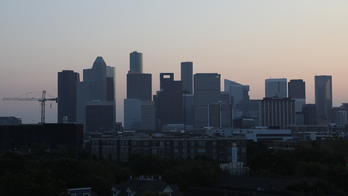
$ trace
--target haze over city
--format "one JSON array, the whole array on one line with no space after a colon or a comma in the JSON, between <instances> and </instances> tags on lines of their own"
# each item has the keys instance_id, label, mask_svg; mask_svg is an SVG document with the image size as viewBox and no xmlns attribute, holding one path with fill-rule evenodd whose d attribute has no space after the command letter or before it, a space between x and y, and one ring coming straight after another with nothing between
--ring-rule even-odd
<instances>
[{"instance_id":1,"label":"haze over city","mask_svg":"<svg viewBox=\"0 0 348 196\"><path fill-rule=\"evenodd\" d=\"M108 66L116 67L116 121L123 121L123 100L126 96L126 75L129 68L129 53L136 51L143 53L144 73L152 73L153 95L159 88L159 73L174 73L175 80L180 80L180 62L193 61L193 73L221 73L221 90L223 90L223 79L229 79L245 85L250 85L250 99L262 99L265 95L265 79L274 78L303 79L306 83L306 103L314 103L314 75L332 75L333 106L338 106L348 101L348 93L345 89L347 82L346 78L348 57L348 26L346 21L348 17L348 1L268 1L189 1L164 2L158 1L117 2L111 1L104 2L82 1L67 2L25 1L16 2L4 1L0 2L0 22L1 26L0 47L0 62L1 66L0 79L0 97L17 97L29 92L47 90L53 97L57 96L57 73L63 70L73 70L79 73L82 80L82 70L91 68L97 56L102 56ZM22 101L0 101L0 116L15 116L22 119L23 123L40 123L40 108L38 102ZM57 122L57 103L46 103L46 122Z\"/></svg>"}]
</instances>

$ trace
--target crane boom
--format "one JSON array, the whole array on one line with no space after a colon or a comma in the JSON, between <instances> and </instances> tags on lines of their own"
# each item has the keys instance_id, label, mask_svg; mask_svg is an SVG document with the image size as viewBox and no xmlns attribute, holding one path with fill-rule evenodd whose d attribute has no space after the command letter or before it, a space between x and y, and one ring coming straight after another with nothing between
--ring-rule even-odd
<instances>
[{"instance_id":1,"label":"crane boom","mask_svg":"<svg viewBox=\"0 0 348 196\"><path fill-rule=\"evenodd\" d=\"M2 99L4 100L19 101L36 101L40 102L41 108L41 122L42 124L45 123L45 102L48 101L54 101L58 102L58 98L46 98L46 90L43 90L42 93L42 97L40 98L34 98L36 97L30 98L17 98L19 97L14 98L10 98L6 97Z\"/></svg>"}]
</instances>

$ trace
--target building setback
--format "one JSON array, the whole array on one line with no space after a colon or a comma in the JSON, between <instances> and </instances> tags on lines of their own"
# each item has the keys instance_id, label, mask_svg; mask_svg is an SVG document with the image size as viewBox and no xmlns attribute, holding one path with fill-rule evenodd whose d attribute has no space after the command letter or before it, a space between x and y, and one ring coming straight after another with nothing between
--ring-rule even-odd
<instances>
[{"instance_id":1,"label":"building setback","mask_svg":"<svg viewBox=\"0 0 348 196\"><path fill-rule=\"evenodd\" d=\"M59 97L58 104L58 111L57 120L58 124L63 122L63 117L66 116L68 117L68 122L76 122L76 83L80 81L79 74L70 70L63 70L62 72L58 72L58 99Z\"/></svg>"},{"instance_id":2,"label":"building setback","mask_svg":"<svg viewBox=\"0 0 348 196\"><path fill-rule=\"evenodd\" d=\"M259 125L262 126L275 127L284 129L288 125L294 125L296 124L295 113L295 101L289 98L278 99L276 98L265 98L259 102L260 106L259 107Z\"/></svg>"},{"instance_id":3,"label":"building setback","mask_svg":"<svg viewBox=\"0 0 348 196\"><path fill-rule=\"evenodd\" d=\"M220 74L214 73L198 73L194 75L194 128L202 128L208 126L208 104L213 104L219 101L220 97Z\"/></svg>"}]
</instances>

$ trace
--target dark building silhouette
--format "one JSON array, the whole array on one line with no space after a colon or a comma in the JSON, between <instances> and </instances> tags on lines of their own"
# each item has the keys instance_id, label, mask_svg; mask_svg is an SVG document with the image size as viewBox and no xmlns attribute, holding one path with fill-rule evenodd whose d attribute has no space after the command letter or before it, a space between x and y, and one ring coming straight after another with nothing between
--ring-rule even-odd
<instances>
[{"instance_id":1,"label":"dark building silhouette","mask_svg":"<svg viewBox=\"0 0 348 196\"><path fill-rule=\"evenodd\" d=\"M21 118L17 118L13 116L2 116L4 117L0 117L0 125L18 125L22 124L22 120Z\"/></svg>"},{"instance_id":2,"label":"dark building silhouette","mask_svg":"<svg viewBox=\"0 0 348 196\"><path fill-rule=\"evenodd\" d=\"M304 106L303 104L302 110L304 122L303 124L306 125L317 125L317 109L315 104L305 104Z\"/></svg>"},{"instance_id":3,"label":"dark building silhouette","mask_svg":"<svg viewBox=\"0 0 348 196\"><path fill-rule=\"evenodd\" d=\"M193 63L191 62L182 62L181 65L181 80L183 83L183 91L188 91L191 95L193 92L193 83L192 85L193 79Z\"/></svg>"},{"instance_id":4,"label":"dark building silhouette","mask_svg":"<svg viewBox=\"0 0 348 196\"><path fill-rule=\"evenodd\" d=\"M63 70L62 72L58 72L58 114L57 119L58 117L58 123L62 123L63 121L63 117L66 116L68 117L68 122L76 122L76 83L80 81L79 74L70 70Z\"/></svg>"},{"instance_id":5,"label":"dark building silhouette","mask_svg":"<svg viewBox=\"0 0 348 196\"><path fill-rule=\"evenodd\" d=\"M174 73L160 73L160 86L161 90L157 92L156 104L157 108L157 129L161 130L163 125L172 124L183 124L183 102L182 85L182 81L174 81Z\"/></svg>"},{"instance_id":6,"label":"dark building silhouette","mask_svg":"<svg viewBox=\"0 0 348 196\"><path fill-rule=\"evenodd\" d=\"M151 74L139 73L128 73L127 76L127 99L139 99L143 101L151 101L152 99L152 76Z\"/></svg>"},{"instance_id":7,"label":"dark building silhouette","mask_svg":"<svg viewBox=\"0 0 348 196\"><path fill-rule=\"evenodd\" d=\"M315 76L315 102L317 109L317 116L322 119L326 119L328 115L328 109L329 111L332 107L332 77L330 76L323 75L319 76Z\"/></svg>"},{"instance_id":8,"label":"dark building silhouette","mask_svg":"<svg viewBox=\"0 0 348 196\"><path fill-rule=\"evenodd\" d=\"M305 99L305 83L302 79L299 79L295 80L290 80L290 82L288 84L288 97L291 98L300 98Z\"/></svg>"},{"instance_id":9,"label":"dark building silhouette","mask_svg":"<svg viewBox=\"0 0 348 196\"><path fill-rule=\"evenodd\" d=\"M219 102L213 104L209 104L208 109L209 107L209 116L208 123L209 121L208 127L216 127L220 128L227 127L232 127L232 104L221 102L223 101L219 101Z\"/></svg>"},{"instance_id":10,"label":"dark building silhouette","mask_svg":"<svg viewBox=\"0 0 348 196\"><path fill-rule=\"evenodd\" d=\"M44 142L50 148L57 148L61 146L70 147L76 147L80 148L83 147L83 125L79 124L68 123L64 124L60 123L58 124L24 125L0 125L0 152L1 154L7 151L17 150L25 146L29 146L33 143L40 143Z\"/></svg>"},{"instance_id":11,"label":"dark building silhouette","mask_svg":"<svg viewBox=\"0 0 348 196\"><path fill-rule=\"evenodd\" d=\"M113 113L114 113L114 104L115 103L111 102L91 101L86 103L86 132L98 132L113 131L115 122Z\"/></svg>"},{"instance_id":12,"label":"dark building silhouette","mask_svg":"<svg viewBox=\"0 0 348 196\"><path fill-rule=\"evenodd\" d=\"M194 128L200 128L208 126L208 104L213 104L219 101L221 92L220 91L220 74L214 73L198 73L194 75Z\"/></svg>"},{"instance_id":13,"label":"dark building silhouette","mask_svg":"<svg viewBox=\"0 0 348 196\"><path fill-rule=\"evenodd\" d=\"M133 72L143 73L143 62L142 53L139 53L135 51L131 53L130 54L130 71Z\"/></svg>"}]
</instances>

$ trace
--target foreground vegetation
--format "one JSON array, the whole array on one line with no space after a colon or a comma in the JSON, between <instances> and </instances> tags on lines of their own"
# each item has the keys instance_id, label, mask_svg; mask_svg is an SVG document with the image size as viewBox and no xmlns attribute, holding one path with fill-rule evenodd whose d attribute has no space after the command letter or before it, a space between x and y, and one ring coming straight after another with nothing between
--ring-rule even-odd
<instances>
[{"instance_id":1,"label":"foreground vegetation","mask_svg":"<svg viewBox=\"0 0 348 196\"><path fill-rule=\"evenodd\" d=\"M32 153L25 155L21 155L17 153L5 153L0 160L0 196L13 195L59 195L69 188L86 187L90 187L100 196L109 195L111 187L115 184L127 181L130 177L137 178L142 175L160 177L166 182L170 184L177 184L183 193L189 186L204 187L211 187L215 179L218 174L224 173L214 161L201 157L192 160L183 161L171 158L162 158L152 155L145 155L134 154L130 156L127 163L116 162L110 159L98 159L92 156L91 159L84 151L73 148L62 148L46 152L47 146L44 144L33 144L30 149Z\"/></svg>"},{"instance_id":2,"label":"foreground vegetation","mask_svg":"<svg viewBox=\"0 0 348 196\"><path fill-rule=\"evenodd\" d=\"M312 184L305 180L301 180L287 186L287 190L294 191L308 192L315 194L326 194L347 195L348 191L348 172L346 159L348 156L348 143L337 136L325 142L327 147L321 147L320 142L314 141L312 143L312 148L306 148L300 145L296 147L294 151L289 151L281 150L276 152L259 143L250 143L248 146L248 164L250 168L250 175L266 177L287 178L305 178L312 177L317 178L316 184Z\"/></svg>"}]
</instances>

